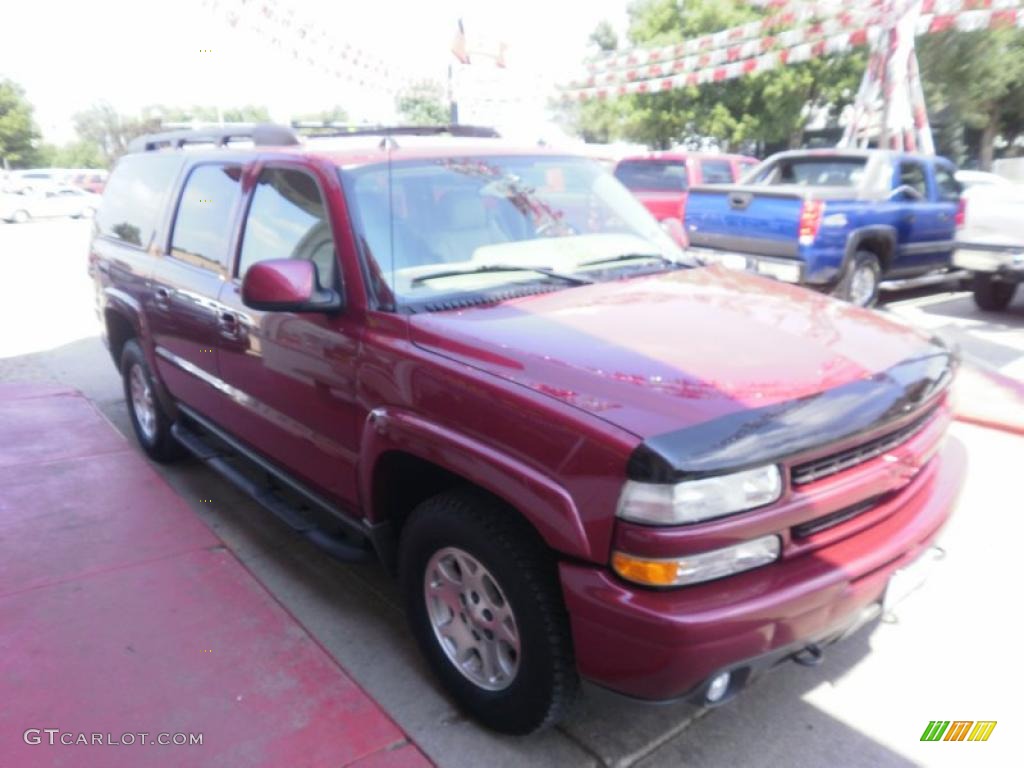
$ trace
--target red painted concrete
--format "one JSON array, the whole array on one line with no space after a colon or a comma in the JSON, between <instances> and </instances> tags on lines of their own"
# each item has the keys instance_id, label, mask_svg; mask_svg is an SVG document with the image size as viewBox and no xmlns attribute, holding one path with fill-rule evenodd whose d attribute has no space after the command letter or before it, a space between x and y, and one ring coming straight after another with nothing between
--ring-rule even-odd
<instances>
[{"instance_id":1,"label":"red painted concrete","mask_svg":"<svg viewBox=\"0 0 1024 768\"><path fill-rule=\"evenodd\" d=\"M957 420L1024 436L1024 383L996 372L972 366L965 365L959 373L955 387L955 415Z\"/></svg>"},{"instance_id":2,"label":"red painted concrete","mask_svg":"<svg viewBox=\"0 0 1024 768\"><path fill-rule=\"evenodd\" d=\"M134 449L78 394L0 386L0 701L0 767L219 766L411 768L431 764L386 715L259 584ZM22 735L28 729L55 728L68 735L101 733L123 741L122 733L202 733L203 745L46 744L26 745Z\"/></svg>"}]
</instances>

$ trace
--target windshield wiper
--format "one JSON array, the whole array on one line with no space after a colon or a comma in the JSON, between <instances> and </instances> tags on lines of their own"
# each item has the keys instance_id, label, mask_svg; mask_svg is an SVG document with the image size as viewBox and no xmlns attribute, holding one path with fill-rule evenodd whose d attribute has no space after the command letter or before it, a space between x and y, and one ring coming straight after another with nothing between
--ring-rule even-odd
<instances>
[{"instance_id":1,"label":"windshield wiper","mask_svg":"<svg viewBox=\"0 0 1024 768\"><path fill-rule=\"evenodd\" d=\"M644 260L655 260L667 265L682 266L679 262L670 259L660 254L650 253L629 253L610 257L581 262L576 266L583 267L610 264L629 261Z\"/></svg>"},{"instance_id":2,"label":"windshield wiper","mask_svg":"<svg viewBox=\"0 0 1024 768\"><path fill-rule=\"evenodd\" d=\"M489 264L462 270L444 270L428 273L411 279L411 285L417 285L429 280L450 277L479 274L509 272L533 272L551 278L558 279L570 284L581 285L594 283L592 279L556 272L546 267L538 266L533 267L512 265Z\"/></svg>"}]
</instances>

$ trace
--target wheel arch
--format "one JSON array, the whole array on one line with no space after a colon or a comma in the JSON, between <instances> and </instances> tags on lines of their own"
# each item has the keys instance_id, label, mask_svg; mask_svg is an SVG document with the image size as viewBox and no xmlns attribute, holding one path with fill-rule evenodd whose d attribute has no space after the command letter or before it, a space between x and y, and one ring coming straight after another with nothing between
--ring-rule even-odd
<instances>
[{"instance_id":1,"label":"wheel arch","mask_svg":"<svg viewBox=\"0 0 1024 768\"><path fill-rule=\"evenodd\" d=\"M878 258L883 276L890 269L894 255L897 237L895 229L890 226L880 225L865 227L855 230L848 236L844 255L843 274L849 267L858 251L866 251L872 253Z\"/></svg>"},{"instance_id":2,"label":"wheel arch","mask_svg":"<svg viewBox=\"0 0 1024 768\"><path fill-rule=\"evenodd\" d=\"M373 528L387 533L374 541L386 567L394 567L395 544L408 514L421 500L454 487L469 485L479 488L522 516L550 548L574 557L591 558L590 546L577 509L569 493L549 477L473 438L404 411L379 408L371 412L364 427L359 454L359 484L362 506Z\"/></svg>"}]
</instances>

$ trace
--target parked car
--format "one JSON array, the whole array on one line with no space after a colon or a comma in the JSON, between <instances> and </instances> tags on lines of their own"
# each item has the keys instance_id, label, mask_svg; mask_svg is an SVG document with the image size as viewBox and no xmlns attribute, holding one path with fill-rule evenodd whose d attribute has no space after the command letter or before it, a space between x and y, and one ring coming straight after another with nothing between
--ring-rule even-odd
<instances>
[{"instance_id":1,"label":"parked car","mask_svg":"<svg viewBox=\"0 0 1024 768\"><path fill-rule=\"evenodd\" d=\"M63 217L79 218L92 216L99 206L100 196L69 186L47 185L0 194L0 219L15 223L24 223L32 219Z\"/></svg>"},{"instance_id":2,"label":"parked car","mask_svg":"<svg viewBox=\"0 0 1024 768\"><path fill-rule=\"evenodd\" d=\"M623 158L617 164L614 172L619 181L629 188L658 220L673 219L683 220L688 188L700 184L727 184L737 182L746 171L758 164L758 159L741 155L670 152L657 152Z\"/></svg>"},{"instance_id":3,"label":"parked car","mask_svg":"<svg viewBox=\"0 0 1024 768\"><path fill-rule=\"evenodd\" d=\"M1018 284L1024 280L1024 185L1007 182L972 186L963 193L966 204L966 218L964 227L959 231L953 260L954 266L971 271L975 304L981 309L987 311L1001 311L1006 309L1013 300Z\"/></svg>"},{"instance_id":4,"label":"parked car","mask_svg":"<svg viewBox=\"0 0 1024 768\"><path fill-rule=\"evenodd\" d=\"M684 224L694 255L704 261L753 271L787 282L809 285L862 306L875 304L882 279L918 277L950 266L956 227L963 217L961 190L953 164L944 158L880 150L811 150L779 153L766 160L742 185L691 188Z\"/></svg>"},{"instance_id":5,"label":"parked car","mask_svg":"<svg viewBox=\"0 0 1024 768\"><path fill-rule=\"evenodd\" d=\"M462 709L494 730L521 734L549 725L567 713L581 677L634 698L720 704L738 693L757 673L788 657L809 662L905 593L952 510L965 471L962 446L946 439L955 356L927 335L824 295L725 269L693 265L626 188L588 159L493 140L373 133L295 143L287 129L255 129L252 150L176 151L189 135L143 137L113 170L96 221L88 260L107 344L122 378L132 426L142 448L157 462L192 453L341 561L380 560L400 581L412 633L438 678ZM215 132L198 132L194 142L222 143Z\"/></svg>"},{"instance_id":6,"label":"parked car","mask_svg":"<svg viewBox=\"0 0 1024 768\"><path fill-rule=\"evenodd\" d=\"M965 170L961 169L956 172L955 177L964 190L970 189L976 187L982 187L997 186L1004 189L1008 189L1017 186L1015 182L1005 177L991 172L972 170Z\"/></svg>"},{"instance_id":7,"label":"parked car","mask_svg":"<svg viewBox=\"0 0 1024 768\"><path fill-rule=\"evenodd\" d=\"M107 171L97 170L83 173L76 173L70 178L69 183L86 191L100 196L103 192L108 174Z\"/></svg>"}]
</instances>

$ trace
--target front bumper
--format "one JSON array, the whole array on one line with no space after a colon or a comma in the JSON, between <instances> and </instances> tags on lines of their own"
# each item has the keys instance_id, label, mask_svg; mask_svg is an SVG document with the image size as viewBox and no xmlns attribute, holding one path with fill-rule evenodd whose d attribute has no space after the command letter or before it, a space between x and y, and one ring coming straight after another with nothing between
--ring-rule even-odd
<instances>
[{"instance_id":1,"label":"front bumper","mask_svg":"<svg viewBox=\"0 0 1024 768\"><path fill-rule=\"evenodd\" d=\"M875 525L820 549L718 581L673 590L653 591L624 583L607 569L572 563L560 564L562 587L571 619L578 668L582 676L597 684L635 698L655 701L699 694L715 674L728 669L741 684L761 668L813 643L824 643L844 633L871 606L879 602L894 571L916 560L931 544L951 513L966 471L966 454L960 443L950 440L923 471L898 509Z\"/></svg>"}]
</instances>

